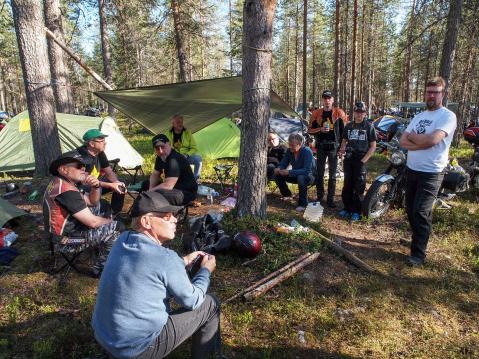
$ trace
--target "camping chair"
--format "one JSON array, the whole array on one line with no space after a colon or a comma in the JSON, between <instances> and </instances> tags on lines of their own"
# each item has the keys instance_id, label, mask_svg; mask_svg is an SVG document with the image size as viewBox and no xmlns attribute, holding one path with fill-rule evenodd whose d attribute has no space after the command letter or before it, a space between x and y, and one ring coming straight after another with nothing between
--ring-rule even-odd
<instances>
[{"instance_id":1,"label":"camping chair","mask_svg":"<svg viewBox=\"0 0 479 359\"><path fill-rule=\"evenodd\" d=\"M128 175L131 180L129 184L136 184L137 179L139 175L143 176L144 174L141 164L133 168L126 168L119 165L120 160L121 159L117 158L116 159L110 160L109 161L110 166L114 172L118 174L118 170L120 169L128 174Z\"/></svg>"},{"instance_id":2,"label":"camping chair","mask_svg":"<svg viewBox=\"0 0 479 359\"><path fill-rule=\"evenodd\" d=\"M63 272L60 281L63 282L72 268L74 270L78 273L93 276L92 272L78 267L79 257L84 251L90 247L85 238L65 237L59 237L49 232L45 232L45 235L48 242L51 255L53 257L54 261L52 273L57 274ZM65 262L62 266L58 267L57 268L56 253L59 253Z\"/></svg>"},{"instance_id":3,"label":"camping chair","mask_svg":"<svg viewBox=\"0 0 479 359\"><path fill-rule=\"evenodd\" d=\"M231 178L232 180L231 172L234 166L233 164L227 164L225 165L218 165L214 166L214 169L221 186L221 190L224 191L224 186Z\"/></svg>"}]
</instances>

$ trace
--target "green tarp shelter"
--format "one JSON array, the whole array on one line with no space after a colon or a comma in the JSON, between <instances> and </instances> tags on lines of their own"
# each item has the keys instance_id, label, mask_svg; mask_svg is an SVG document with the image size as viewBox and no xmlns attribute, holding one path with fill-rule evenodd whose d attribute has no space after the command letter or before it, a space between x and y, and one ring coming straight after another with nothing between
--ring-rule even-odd
<instances>
[{"instance_id":1,"label":"green tarp shelter","mask_svg":"<svg viewBox=\"0 0 479 359\"><path fill-rule=\"evenodd\" d=\"M198 151L204 159L233 158L239 157L240 143L240 129L229 119L223 118L197 132L193 136L197 144Z\"/></svg>"},{"instance_id":2,"label":"green tarp shelter","mask_svg":"<svg viewBox=\"0 0 479 359\"><path fill-rule=\"evenodd\" d=\"M88 129L95 128L99 128L104 133L108 135L107 146L105 151L109 159L120 158L120 165L128 168L132 168L143 163L143 159L131 146L122 135L112 118L107 118L83 116L69 114L57 113L56 117L62 152L64 152L75 149L83 144L82 136ZM15 172L32 171L35 167L29 116L28 111L24 111L10 120L5 128L0 133L0 172Z\"/></svg>"},{"instance_id":3,"label":"green tarp shelter","mask_svg":"<svg viewBox=\"0 0 479 359\"><path fill-rule=\"evenodd\" d=\"M2 198L0 198L0 229L7 222L12 219L21 216L26 215L27 213L21 209L18 208Z\"/></svg>"},{"instance_id":4,"label":"green tarp shelter","mask_svg":"<svg viewBox=\"0 0 479 359\"><path fill-rule=\"evenodd\" d=\"M242 107L242 101L243 85L241 76L231 77L172 84L118 90L95 92L96 95L112 105L123 113L136 121L153 133L161 133L171 127L171 119L174 114L183 114L185 127L194 133L223 117L228 116ZM275 112L280 112L287 115L296 116L296 113L271 89L271 109Z\"/></svg>"}]
</instances>

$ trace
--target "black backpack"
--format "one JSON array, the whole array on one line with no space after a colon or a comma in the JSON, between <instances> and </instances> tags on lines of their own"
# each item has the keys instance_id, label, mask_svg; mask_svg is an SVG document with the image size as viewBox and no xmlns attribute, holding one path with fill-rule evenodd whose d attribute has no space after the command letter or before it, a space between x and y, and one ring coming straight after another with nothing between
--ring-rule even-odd
<instances>
[{"instance_id":1,"label":"black backpack","mask_svg":"<svg viewBox=\"0 0 479 359\"><path fill-rule=\"evenodd\" d=\"M231 247L231 237L224 232L220 223L210 215L207 214L195 220L191 225L191 233L187 235L183 236L183 244L184 250L188 253L196 251L203 251L210 254L215 254L226 251Z\"/></svg>"}]
</instances>

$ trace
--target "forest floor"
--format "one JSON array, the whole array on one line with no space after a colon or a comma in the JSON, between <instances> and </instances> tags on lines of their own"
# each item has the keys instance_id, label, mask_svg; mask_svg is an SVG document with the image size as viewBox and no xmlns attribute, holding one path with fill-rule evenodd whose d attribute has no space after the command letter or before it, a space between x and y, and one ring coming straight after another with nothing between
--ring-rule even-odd
<instances>
[{"instance_id":1,"label":"forest floor","mask_svg":"<svg viewBox=\"0 0 479 359\"><path fill-rule=\"evenodd\" d=\"M337 217L339 209L326 209L321 222L310 227L341 241L342 246L376 269L377 274L367 274L324 246L320 239L310 234L282 234L275 231L275 224L295 219L304 225L308 225L294 210L295 205L281 202L277 191L268 195L268 219L263 221L252 218L238 220L228 213L223 221L227 233L231 234L247 228L259 234L263 243L263 251L256 261L244 266L241 259L232 255L219 255L210 290L223 301L265 275L307 252L321 252L318 260L260 297L250 302L233 301L223 305L221 324L225 355L232 358L479 358L479 193L471 191L461 194L451 202L453 208L446 211L436 210L426 266L411 268L406 263L410 233L404 210L400 209L390 210L386 218L377 221L363 220L353 224ZM41 202L27 202L21 195L10 200L31 214L20 219L16 228L19 238L13 246L21 253L10 266L0 267L0 358L107 358L95 341L90 326L98 280L71 272L64 283L59 282L59 276L50 274L53 262L42 234ZM384 156L375 156L370 164L369 181L386 165ZM207 205L203 197L203 206L191 210L190 215L204 214L209 210L220 210L220 204ZM188 343L184 343L169 358L189 358ZM178 227L178 236L170 245L181 253L180 236L188 230L185 225ZM218 188L218 183L213 183L212 165L206 165L204 182ZM454 153L462 165L470 154L466 145ZM130 138L132 142L144 143L139 134ZM40 188L45 183L35 182ZM311 189L310 198L316 197ZM340 205L339 191L336 199ZM343 187L339 180L338 189Z\"/></svg>"}]
</instances>

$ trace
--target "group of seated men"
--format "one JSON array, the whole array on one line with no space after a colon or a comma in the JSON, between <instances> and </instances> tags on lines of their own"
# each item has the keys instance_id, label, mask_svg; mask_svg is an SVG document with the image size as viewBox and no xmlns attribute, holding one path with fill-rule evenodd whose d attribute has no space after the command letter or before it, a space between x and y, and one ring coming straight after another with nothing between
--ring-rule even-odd
<instances>
[{"instance_id":1,"label":"group of seated men","mask_svg":"<svg viewBox=\"0 0 479 359\"><path fill-rule=\"evenodd\" d=\"M95 337L102 347L114 358L161 358L167 355L188 338L192 337L192 358L221 358L221 343L219 323L220 304L217 298L207 293L211 275L216 266L215 256L198 251L181 258L173 251L166 248L162 245L174 238L176 229L176 213L187 203L196 197L197 183L188 158L174 149L167 135L160 134L153 137L152 143L157 156L154 169L144 191L137 196L130 211L132 219L131 230L125 230L123 223L114 219L112 206L121 211L123 200L126 190L124 183L119 180L109 165L104 151L107 136L96 129L90 129L83 135L84 145L61 155L50 164L51 179L44 194L43 209L46 230L53 236L54 243L63 245L63 248L97 247L100 253L91 273L101 277L92 324ZM200 270L189 279L187 269L199 256ZM109 190L119 196L110 205L101 197L102 193ZM182 308L172 311L169 302L172 297Z\"/></svg>"},{"instance_id":2,"label":"group of seated men","mask_svg":"<svg viewBox=\"0 0 479 359\"><path fill-rule=\"evenodd\" d=\"M117 238L124 227L122 223L113 219L123 208L126 186L117 176L111 167L105 151L108 136L96 128L87 130L83 136L83 145L72 151L63 154L50 164L50 172L53 177L50 182L44 195L43 210L47 232L67 244L66 238L74 238L77 244L81 238L85 246L97 246L101 251L102 255L92 269L95 274L100 274L112 243ZM182 116L175 115L172 120L172 129L165 134L159 134L151 140L157 156L151 179L143 184L143 190L152 190L162 194L173 205L184 205L196 199L197 185L196 179L201 171L201 157L195 154L196 145L190 132L184 128ZM101 195L112 191L111 204L101 199ZM190 164L193 164L197 176L194 175Z\"/></svg>"}]
</instances>

